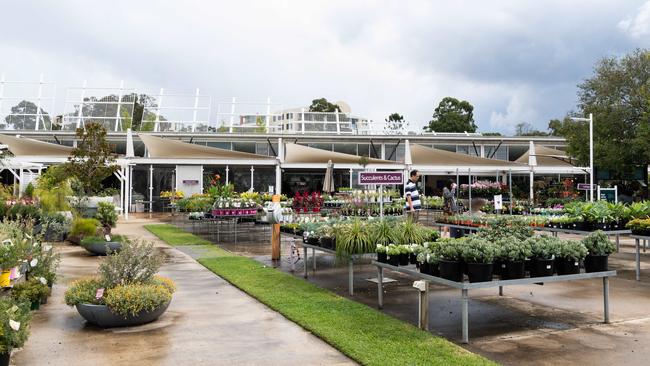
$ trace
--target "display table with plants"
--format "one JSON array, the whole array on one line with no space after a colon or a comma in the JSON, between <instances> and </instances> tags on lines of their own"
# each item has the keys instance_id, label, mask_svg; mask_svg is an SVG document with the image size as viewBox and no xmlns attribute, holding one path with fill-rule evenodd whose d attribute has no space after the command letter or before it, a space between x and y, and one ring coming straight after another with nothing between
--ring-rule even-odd
<instances>
[{"instance_id":1,"label":"display table with plants","mask_svg":"<svg viewBox=\"0 0 650 366\"><path fill-rule=\"evenodd\" d=\"M160 254L156 254L152 243L141 241L123 242L121 251L107 256L100 264L97 276L80 279L71 284L65 294L65 303L70 306L75 306L80 315L90 323L104 328L139 325L154 321L165 312L171 301L175 288L174 283L169 279L155 275L164 260Z\"/></svg>"}]
</instances>

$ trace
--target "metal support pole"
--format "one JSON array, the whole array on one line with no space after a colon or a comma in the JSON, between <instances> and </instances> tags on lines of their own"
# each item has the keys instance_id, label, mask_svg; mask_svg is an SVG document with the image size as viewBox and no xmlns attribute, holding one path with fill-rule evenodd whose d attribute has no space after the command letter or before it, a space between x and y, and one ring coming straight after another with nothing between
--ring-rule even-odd
<instances>
[{"instance_id":1,"label":"metal support pole","mask_svg":"<svg viewBox=\"0 0 650 366\"><path fill-rule=\"evenodd\" d=\"M308 263L307 265L308 259L308 248L304 247L303 246L304 254L304 278L307 279L308 277Z\"/></svg>"},{"instance_id":2,"label":"metal support pole","mask_svg":"<svg viewBox=\"0 0 650 366\"><path fill-rule=\"evenodd\" d=\"M468 294L468 289L461 289L461 304L462 310L461 308L462 324L462 343L469 344L468 325L468 307L469 303Z\"/></svg>"},{"instance_id":3,"label":"metal support pole","mask_svg":"<svg viewBox=\"0 0 650 366\"><path fill-rule=\"evenodd\" d=\"M153 203L153 166L154 165L150 164L149 175L149 212L150 214L154 211L152 209Z\"/></svg>"},{"instance_id":4,"label":"metal support pole","mask_svg":"<svg viewBox=\"0 0 650 366\"><path fill-rule=\"evenodd\" d=\"M514 201L512 193L512 171L513 170L509 169L509 178L508 176L509 181L508 186L509 184L509 191L510 209L510 215L512 215Z\"/></svg>"},{"instance_id":5,"label":"metal support pole","mask_svg":"<svg viewBox=\"0 0 650 366\"><path fill-rule=\"evenodd\" d=\"M315 248L312 248L312 266L314 273L316 270L316 252Z\"/></svg>"},{"instance_id":6,"label":"metal support pole","mask_svg":"<svg viewBox=\"0 0 650 366\"><path fill-rule=\"evenodd\" d=\"M635 238L635 247L636 251L635 255L636 265L636 280L639 281L640 279L640 239L636 238Z\"/></svg>"},{"instance_id":7,"label":"metal support pole","mask_svg":"<svg viewBox=\"0 0 650 366\"><path fill-rule=\"evenodd\" d=\"M381 266L377 266L377 271L378 299L378 308L381 309L383 308L383 269Z\"/></svg>"},{"instance_id":8,"label":"metal support pole","mask_svg":"<svg viewBox=\"0 0 650 366\"><path fill-rule=\"evenodd\" d=\"M351 257L348 261L348 278L349 294L350 296L354 296L354 277L353 260Z\"/></svg>"},{"instance_id":9,"label":"metal support pole","mask_svg":"<svg viewBox=\"0 0 650 366\"><path fill-rule=\"evenodd\" d=\"M590 201L593 202L594 200L593 194L594 176L594 167L593 160L594 156L593 135L593 115L591 112L589 115L589 128L590 150Z\"/></svg>"},{"instance_id":10,"label":"metal support pole","mask_svg":"<svg viewBox=\"0 0 650 366\"><path fill-rule=\"evenodd\" d=\"M620 236L621 235L617 234L616 233L615 238L617 250L617 252L620 252Z\"/></svg>"},{"instance_id":11,"label":"metal support pole","mask_svg":"<svg viewBox=\"0 0 650 366\"><path fill-rule=\"evenodd\" d=\"M468 199L469 197L468 202L470 216L472 212L472 183L471 172L471 168L468 168Z\"/></svg>"},{"instance_id":12,"label":"metal support pole","mask_svg":"<svg viewBox=\"0 0 650 366\"><path fill-rule=\"evenodd\" d=\"M503 286L499 286L499 296L503 296Z\"/></svg>"},{"instance_id":13,"label":"metal support pole","mask_svg":"<svg viewBox=\"0 0 650 366\"><path fill-rule=\"evenodd\" d=\"M603 306L605 313L605 324L609 324L609 277L603 277Z\"/></svg>"}]
</instances>

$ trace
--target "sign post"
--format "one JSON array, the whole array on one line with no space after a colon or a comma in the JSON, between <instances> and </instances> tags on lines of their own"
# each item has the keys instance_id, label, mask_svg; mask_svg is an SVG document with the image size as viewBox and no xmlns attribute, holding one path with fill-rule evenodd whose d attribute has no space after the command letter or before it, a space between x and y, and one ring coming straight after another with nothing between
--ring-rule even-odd
<instances>
[{"instance_id":1,"label":"sign post","mask_svg":"<svg viewBox=\"0 0 650 366\"><path fill-rule=\"evenodd\" d=\"M494 195L494 207L498 215L499 214L501 213L503 203L501 194L497 195Z\"/></svg>"},{"instance_id":2,"label":"sign post","mask_svg":"<svg viewBox=\"0 0 650 366\"><path fill-rule=\"evenodd\" d=\"M596 185L594 185L586 183L578 183L577 186L577 190L581 190L594 192L593 191L595 188L596 190ZM589 200L589 196L586 192L586 199L587 201Z\"/></svg>"},{"instance_id":3,"label":"sign post","mask_svg":"<svg viewBox=\"0 0 650 366\"><path fill-rule=\"evenodd\" d=\"M402 171L393 172L360 172L358 175L359 185L380 185L380 218L383 218L383 189L384 185L404 184L404 176Z\"/></svg>"}]
</instances>

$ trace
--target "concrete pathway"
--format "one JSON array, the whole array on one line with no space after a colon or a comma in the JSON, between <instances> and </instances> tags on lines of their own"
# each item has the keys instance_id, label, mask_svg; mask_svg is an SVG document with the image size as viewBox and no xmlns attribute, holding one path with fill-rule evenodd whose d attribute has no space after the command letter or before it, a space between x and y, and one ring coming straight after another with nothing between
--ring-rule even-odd
<instances>
[{"instance_id":1,"label":"concrete pathway","mask_svg":"<svg viewBox=\"0 0 650 366\"><path fill-rule=\"evenodd\" d=\"M164 244L142 227L157 220L133 219L127 223L120 222L115 232L152 240L169 257L159 273L173 279L177 285L177 291L168 310L158 321L144 326L105 330L87 325L74 308L67 307L63 302L63 294L71 281L94 273L100 258L90 256L81 247L64 244L56 246L62 256L59 281L48 304L35 313L32 325L32 335L23 349L13 354L12 361L15 365L260 365L351 365L355 363L326 343L234 287L196 262L189 256Z\"/></svg>"}]
</instances>

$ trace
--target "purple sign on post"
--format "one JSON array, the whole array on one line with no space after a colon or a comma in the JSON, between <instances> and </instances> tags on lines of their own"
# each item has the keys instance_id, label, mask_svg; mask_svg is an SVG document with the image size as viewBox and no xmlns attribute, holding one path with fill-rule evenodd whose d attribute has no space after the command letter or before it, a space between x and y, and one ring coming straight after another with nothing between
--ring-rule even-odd
<instances>
[{"instance_id":1,"label":"purple sign on post","mask_svg":"<svg viewBox=\"0 0 650 366\"><path fill-rule=\"evenodd\" d=\"M360 185L375 184L380 185L399 184L403 184L403 172L360 172L358 176Z\"/></svg>"},{"instance_id":2,"label":"purple sign on post","mask_svg":"<svg viewBox=\"0 0 650 366\"><path fill-rule=\"evenodd\" d=\"M590 184L588 183L578 183L577 185L577 189L580 190L590 190ZM595 183L593 186L593 189L597 188L596 187Z\"/></svg>"}]
</instances>

